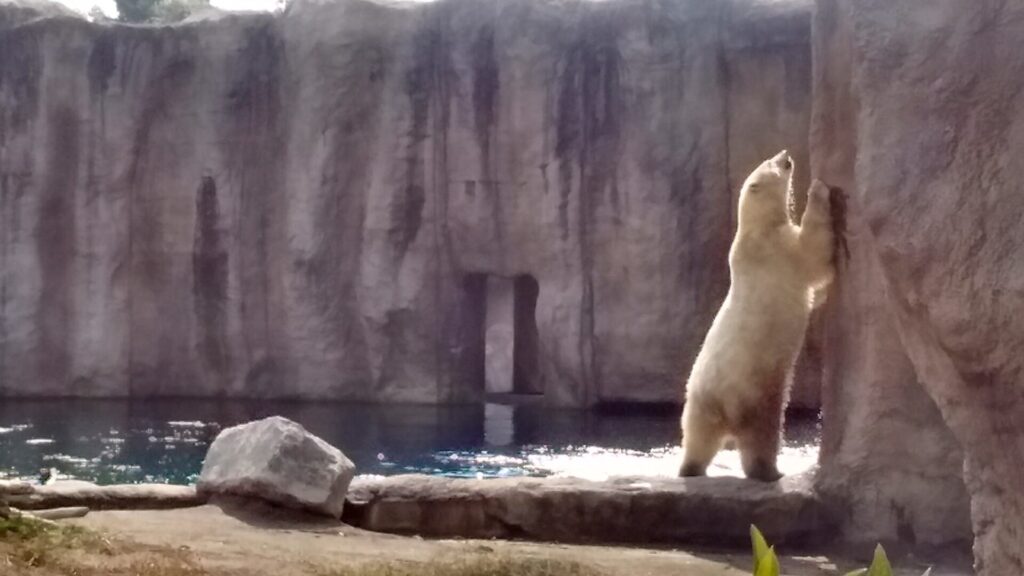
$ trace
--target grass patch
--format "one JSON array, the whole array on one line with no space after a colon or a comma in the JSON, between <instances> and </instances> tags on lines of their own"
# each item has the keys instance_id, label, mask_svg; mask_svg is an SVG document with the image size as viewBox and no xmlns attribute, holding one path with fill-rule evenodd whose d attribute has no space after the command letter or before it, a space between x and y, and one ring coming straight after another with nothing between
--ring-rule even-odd
<instances>
[{"instance_id":1,"label":"grass patch","mask_svg":"<svg viewBox=\"0 0 1024 576\"><path fill-rule=\"evenodd\" d=\"M113 542L96 533L76 526L54 525L29 518L17 517L0 519L0 574L9 574L39 576L206 576L210 574L199 567L186 555L174 550L140 546L124 542Z\"/></svg>"},{"instance_id":2,"label":"grass patch","mask_svg":"<svg viewBox=\"0 0 1024 576\"><path fill-rule=\"evenodd\" d=\"M51 530L51 527L44 523L32 519L20 517L0 518L0 539L7 540L16 540L23 541L39 537Z\"/></svg>"},{"instance_id":3,"label":"grass patch","mask_svg":"<svg viewBox=\"0 0 1024 576\"><path fill-rule=\"evenodd\" d=\"M110 544L97 535L77 527L67 526L55 526L49 523L25 517L0 518L0 565L24 569L60 566L60 556L68 551L79 550L91 553L108 554L112 553Z\"/></svg>"},{"instance_id":4,"label":"grass patch","mask_svg":"<svg viewBox=\"0 0 1024 576\"><path fill-rule=\"evenodd\" d=\"M26 545L66 549L85 550L90 552L111 553L112 544L107 540L92 532L76 526L58 525L26 517L0 519L0 542L17 545Z\"/></svg>"},{"instance_id":5,"label":"grass patch","mask_svg":"<svg viewBox=\"0 0 1024 576\"><path fill-rule=\"evenodd\" d=\"M382 562L362 564L324 572L321 576L602 576L602 572L575 562L553 559L531 558L516 558L500 555L475 554L467 557L450 560L438 560L426 563L414 562Z\"/></svg>"}]
</instances>

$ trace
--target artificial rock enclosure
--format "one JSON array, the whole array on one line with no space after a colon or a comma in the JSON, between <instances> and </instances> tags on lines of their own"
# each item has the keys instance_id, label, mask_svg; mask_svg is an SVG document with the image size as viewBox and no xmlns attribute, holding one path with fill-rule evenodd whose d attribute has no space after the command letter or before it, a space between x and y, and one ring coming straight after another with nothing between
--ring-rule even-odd
<instances>
[{"instance_id":1,"label":"artificial rock enclosure","mask_svg":"<svg viewBox=\"0 0 1024 576\"><path fill-rule=\"evenodd\" d=\"M443 402L479 399L489 279L533 279L537 351L532 379L555 404L588 405L604 400L679 400L680 380L727 288L733 190L767 152L785 145L805 160L810 98L809 5L790 11L694 2L448 1L399 7L347 0L297 3L283 15L229 15L172 27L100 26L70 16L18 23L20 12L8 7L2 39L2 158L2 391L7 394L164 395L319 398Z\"/></svg>"},{"instance_id":2,"label":"artificial rock enclosure","mask_svg":"<svg viewBox=\"0 0 1024 576\"><path fill-rule=\"evenodd\" d=\"M424 4L297 0L282 14L216 14L166 28L94 24L49 3L0 1L0 395L280 397L432 402L472 401L481 398L489 313L501 295L516 344L514 391L539 392L552 404L584 406L607 401L678 401L682 378L728 286L727 260L737 187L753 165L784 147L797 158L800 191L812 174L849 191L852 259L814 324L798 370L796 402L823 409L823 442L817 483L848 541L942 545L973 538L979 573L998 576L1024 573L1024 329L1023 201L1015 151L1024 149L1024 7L1013 2L941 1L445 0Z\"/></svg>"}]
</instances>

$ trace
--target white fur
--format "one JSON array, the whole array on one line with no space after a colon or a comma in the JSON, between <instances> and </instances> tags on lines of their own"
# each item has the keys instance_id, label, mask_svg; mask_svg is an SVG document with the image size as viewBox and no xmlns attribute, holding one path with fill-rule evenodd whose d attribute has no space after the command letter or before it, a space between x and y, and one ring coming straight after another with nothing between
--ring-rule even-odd
<instances>
[{"instance_id":1,"label":"white fur","mask_svg":"<svg viewBox=\"0 0 1024 576\"><path fill-rule=\"evenodd\" d=\"M770 438L741 441L750 414L762 408L777 411L778 425L774 432L778 436L784 407L788 399L788 382L794 360L801 349L811 308L813 290L823 288L832 278L832 236L828 188L817 181L812 185L805 214L800 226L792 224L787 215L786 201L791 187L792 161L785 151L761 164L745 181L739 200L739 226L729 254L731 287L708 333L690 374L683 418L684 470L690 461L692 474L701 473L727 436L739 437L745 469L750 476L755 457L764 457L768 480L775 475L775 454L763 454L779 440ZM772 397L781 399L781 407L770 403Z\"/></svg>"}]
</instances>

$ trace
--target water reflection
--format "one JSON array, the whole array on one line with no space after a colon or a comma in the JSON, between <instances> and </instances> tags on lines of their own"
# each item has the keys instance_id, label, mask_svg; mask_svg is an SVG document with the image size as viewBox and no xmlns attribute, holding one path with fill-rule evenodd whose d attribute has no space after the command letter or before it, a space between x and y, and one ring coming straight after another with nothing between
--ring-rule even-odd
<instances>
[{"instance_id":1,"label":"water reflection","mask_svg":"<svg viewBox=\"0 0 1024 576\"><path fill-rule=\"evenodd\" d=\"M359 473L388 475L411 472L455 476L571 475L595 479L618 474L674 475L678 466L678 413L631 410L601 413L494 404L467 406L370 405L325 403L176 400L144 401L100 400L65 400L35 401L7 399L0 403L0 476L35 477L41 468L56 468L61 476L107 483L126 482L194 483L210 442L223 427L276 414L292 419L341 449L357 464ZM817 421L792 419L780 468L790 474L809 467L817 458ZM736 452L723 452L711 467L710 474L739 474Z\"/></svg>"}]
</instances>

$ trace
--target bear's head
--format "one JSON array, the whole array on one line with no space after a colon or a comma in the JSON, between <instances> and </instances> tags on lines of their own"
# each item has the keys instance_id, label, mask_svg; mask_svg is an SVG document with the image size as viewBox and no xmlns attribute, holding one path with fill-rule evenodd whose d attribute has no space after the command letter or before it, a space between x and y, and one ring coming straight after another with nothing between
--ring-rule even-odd
<instances>
[{"instance_id":1,"label":"bear's head","mask_svg":"<svg viewBox=\"0 0 1024 576\"><path fill-rule=\"evenodd\" d=\"M760 164L745 180L739 197L739 225L740 229L769 228L788 224L787 200L790 194L794 164L787 151L784 150Z\"/></svg>"}]
</instances>

